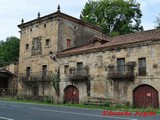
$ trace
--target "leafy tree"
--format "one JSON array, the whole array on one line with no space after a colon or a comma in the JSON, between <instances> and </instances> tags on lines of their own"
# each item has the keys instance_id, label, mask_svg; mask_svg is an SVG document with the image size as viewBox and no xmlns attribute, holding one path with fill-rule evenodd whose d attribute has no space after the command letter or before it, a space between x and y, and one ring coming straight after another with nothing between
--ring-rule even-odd
<instances>
[{"instance_id":1,"label":"leafy tree","mask_svg":"<svg viewBox=\"0 0 160 120\"><path fill-rule=\"evenodd\" d=\"M19 54L19 44L20 40L18 38L14 37L9 37L5 39L7 40L5 41L0 41L0 67L1 67L5 65L7 65L14 62L18 62Z\"/></svg>"},{"instance_id":2,"label":"leafy tree","mask_svg":"<svg viewBox=\"0 0 160 120\"><path fill-rule=\"evenodd\" d=\"M160 13L156 18L156 22L155 20L156 25L155 28L160 28Z\"/></svg>"},{"instance_id":3,"label":"leafy tree","mask_svg":"<svg viewBox=\"0 0 160 120\"><path fill-rule=\"evenodd\" d=\"M141 21L142 14L140 8L140 4L138 3L134 0L100 0L96 1L90 0L85 4L85 6L81 13L80 18L82 20L98 26L102 28L104 32L105 33L112 36L130 33L132 32L141 31L143 30L143 27L140 25Z\"/></svg>"}]
</instances>

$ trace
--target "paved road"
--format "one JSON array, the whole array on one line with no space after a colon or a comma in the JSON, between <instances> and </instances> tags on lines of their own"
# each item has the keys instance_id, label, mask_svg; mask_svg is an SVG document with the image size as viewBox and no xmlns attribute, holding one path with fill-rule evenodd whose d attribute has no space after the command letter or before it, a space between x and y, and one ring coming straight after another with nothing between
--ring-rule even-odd
<instances>
[{"instance_id":1,"label":"paved road","mask_svg":"<svg viewBox=\"0 0 160 120\"><path fill-rule=\"evenodd\" d=\"M4 101L0 101L0 120L160 120L160 116L159 115L150 117L147 117L133 116L134 113L133 112L132 116L125 117L127 116L102 116L102 114L103 110L93 110L89 109L73 108L57 106L40 105L23 103L8 102Z\"/></svg>"}]
</instances>

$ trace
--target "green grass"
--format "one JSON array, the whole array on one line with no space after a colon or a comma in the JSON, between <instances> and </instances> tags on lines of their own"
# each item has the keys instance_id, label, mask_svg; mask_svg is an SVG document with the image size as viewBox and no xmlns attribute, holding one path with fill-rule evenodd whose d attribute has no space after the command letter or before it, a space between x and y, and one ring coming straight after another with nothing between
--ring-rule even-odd
<instances>
[{"instance_id":1,"label":"green grass","mask_svg":"<svg viewBox=\"0 0 160 120\"><path fill-rule=\"evenodd\" d=\"M0 98L0 100L8 101L19 102L26 103L39 104L43 104L53 106L51 105L56 106L54 105L58 106L62 106L73 107L84 108L95 109L110 110L122 111L135 112L149 112L153 111L151 112L156 112L156 114L160 114L160 109L150 108L137 108L129 107L122 105L116 104L118 105L107 107L107 106L91 105L79 104L75 104L67 103L69 104L57 103L47 103L46 101L40 102L38 102L34 100L17 100L17 98Z\"/></svg>"}]
</instances>

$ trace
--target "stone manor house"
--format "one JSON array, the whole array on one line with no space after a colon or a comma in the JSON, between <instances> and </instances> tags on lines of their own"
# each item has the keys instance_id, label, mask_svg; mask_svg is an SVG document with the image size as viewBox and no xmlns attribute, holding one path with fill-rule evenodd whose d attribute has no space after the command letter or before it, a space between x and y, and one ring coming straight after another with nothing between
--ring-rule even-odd
<instances>
[{"instance_id":1,"label":"stone manor house","mask_svg":"<svg viewBox=\"0 0 160 120\"><path fill-rule=\"evenodd\" d=\"M100 98L112 99L122 103L128 102L139 107L145 107L150 106L155 107L159 107L160 85L160 58L159 60L160 52L160 29L156 29L142 32L138 32L114 37L109 37L103 34L101 28L84 22L78 19L65 14L60 11L59 7L57 12L41 17L39 13L37 18L28 22L21 21L23 22L18 26L20 29L20 51L18 77L19 81L18 86L18 95L39 96L52 96L62 102L66 102L83 103L89 98L93 97ZM53 87L52 81L55 74L60 78L59 87L59 91Z\"/></svg>"}]
</instances>

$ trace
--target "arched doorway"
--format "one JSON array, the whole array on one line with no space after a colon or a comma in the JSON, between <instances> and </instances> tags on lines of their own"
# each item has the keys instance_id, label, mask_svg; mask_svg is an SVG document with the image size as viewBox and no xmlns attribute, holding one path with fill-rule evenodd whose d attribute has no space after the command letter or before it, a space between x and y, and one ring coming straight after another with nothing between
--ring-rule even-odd
<instances>
[{"instance_id":1,"label":"arched doorway","mask_svg":"<svg viewBox=\"0 0 160 120\"><path fill-rule=\"evenodd\" d=\"M78 89L74 86L70 85L71 86L66 87L64 91L64 102L67 103L79 103L79 93Z\"/></svg>"},{"instance_id":2,"label":"arched doorway","mask_svg":"<svg viewBox=\"0 0 160 120\"><path fill-rule=\"evenodd\" d=\"M156 89L149 85L141 85L137 87L133 90L133 104L137 107L151 107L158 108L159 106L159 102L158 91Z\"/></svg>"}]
</instances>

